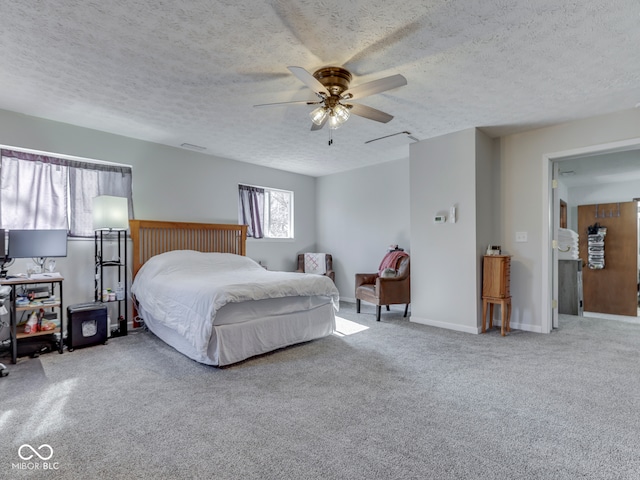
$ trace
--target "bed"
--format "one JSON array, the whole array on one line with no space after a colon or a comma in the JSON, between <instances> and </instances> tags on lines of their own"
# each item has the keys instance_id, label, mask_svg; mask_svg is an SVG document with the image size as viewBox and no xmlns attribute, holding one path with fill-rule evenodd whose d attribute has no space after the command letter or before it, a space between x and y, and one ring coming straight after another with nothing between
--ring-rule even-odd
<instances>
[{"instance_id":1,"label":"bed","mask_svg":"<svg viewBox=\"0 0 640 480\"><path fill-rule=\"evenodd\" d=\"M339 298L335 285L328 277L301 273L268 271L246 256L246 226L237 225L131 220L130 225L133 248L133 277L132 290L138 315L151 332L184 355L201 363L217 366L225 366L284 347L325 337L335 331L335 319Z\"/></svg>"}]
</instances>

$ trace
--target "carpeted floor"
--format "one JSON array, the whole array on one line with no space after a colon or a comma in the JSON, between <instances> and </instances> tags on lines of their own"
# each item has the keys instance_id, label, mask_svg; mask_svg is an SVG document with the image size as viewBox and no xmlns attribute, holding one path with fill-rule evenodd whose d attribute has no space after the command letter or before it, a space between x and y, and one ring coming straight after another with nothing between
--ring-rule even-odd
<instances>
[{"instance_id":1,"label":"carpeted floor","mask_svg":"<svg viewBox=\"0 0 640 480\"><path fill-rule=\"evenodd\" d=\"M640 479L640 326L607 320L562 316L559 329L548 335L514 331L503 339L496 330L484 335L472 335L409 323L399 308L382 314L382 322L375 322L374 307L363 306L363 314L357 315L352 304L342 303L337 335L271 353L224 369L201 365L179 354L146 331L111 340L105 345L21 359L0 382L0 478L111 479L179 479L186 478L250 479ZM51 459L41 461L27 445L43 455L51 450Z\"/></svg>"}]
</instances>

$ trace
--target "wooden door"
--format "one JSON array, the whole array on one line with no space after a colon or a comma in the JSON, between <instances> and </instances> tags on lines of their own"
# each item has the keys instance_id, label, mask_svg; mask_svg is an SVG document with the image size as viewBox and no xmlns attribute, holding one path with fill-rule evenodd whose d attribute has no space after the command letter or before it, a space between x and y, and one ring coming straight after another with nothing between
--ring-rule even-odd
<instances>
[{"instance_id":1,"label":"wooden door","mask_svg":"<svg viewBox=\"0 0 640 480\"><path fill-rule=\"evenodd\" d=\"M583 283L584 311L629 316L637 316L638 306L637 289L638 275L637 264L638 258L637 201L628 202L578 206L579 253L584 266L583 271ZM604 268L599 270L588 268L588 227L597 223L608 229L604 241Z\"/></svg>"},{"instance_id":2,"label":"wooden door","mask_svg":"<svg viewBox=\"0 0 640 480\"><path fill-rule=\"evenodd\" d=\"M562 228L566 229L567 227L567 204L564 200L560 200L560 228Z\"/></svg>"}]
</instances>

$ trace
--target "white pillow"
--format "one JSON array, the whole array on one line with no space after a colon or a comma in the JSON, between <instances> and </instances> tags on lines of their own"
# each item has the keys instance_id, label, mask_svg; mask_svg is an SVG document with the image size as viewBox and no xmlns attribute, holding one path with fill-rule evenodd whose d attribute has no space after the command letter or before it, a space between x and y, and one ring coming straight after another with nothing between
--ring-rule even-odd
<instances>
[{"instance_id":1,"label":"white pillow","mask_svg":"<svg viewBox=\"0 0 640 480\"><path fill-rule=\"evenodd\" d=\"M397 271L395 269L389 268L385 268L381 274L380 273L380 277L385 278L389 278L394 277L397 275Z\"/></svg>"}]
</instances>

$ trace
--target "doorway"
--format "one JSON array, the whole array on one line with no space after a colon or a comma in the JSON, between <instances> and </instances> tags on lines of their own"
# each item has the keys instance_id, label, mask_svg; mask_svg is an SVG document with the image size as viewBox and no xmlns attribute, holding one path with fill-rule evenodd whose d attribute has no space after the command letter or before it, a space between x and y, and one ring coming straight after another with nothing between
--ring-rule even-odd
<instances>
[{"instance_id":1,"label":"doorway","mask_svg":"<svg viewBox=\"0 0 640 480\"><path fill-rule=\"evenodd\" d=\"M558 326L558 311L557 307L558 291L558 253L557 248L558 230L560 222L560 193L558 188L560 171L570 171L572 164L579 165L588 160L597 164L593 157L600 157L621 152L633 152L638 153L640 159L640 138L548 154L543 157L543 174L548 180L547 187L547 195L543 197L544 201L543 210L544 214L543 229L543 278L547 278L547 282L543 284L543 298L546 298L545 314L542 319L541 332L546 333L551 332L553 328ZM629 181L632 177L640 182L640 160L633 175L615 170L609 163L605 164L603 159L600 166L600 180L617 181ZM573 212L570 204L567 211L568 219L568 225L571 226L572 216L578 214ZM627 195L629 201L638 195Z\"/></svg>"}]
</instances>

